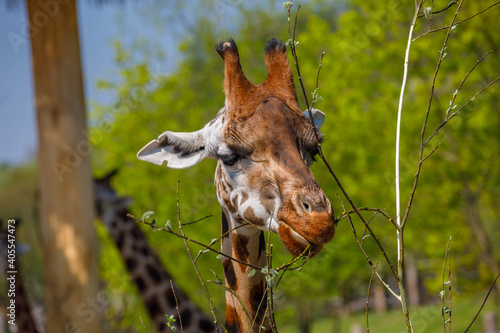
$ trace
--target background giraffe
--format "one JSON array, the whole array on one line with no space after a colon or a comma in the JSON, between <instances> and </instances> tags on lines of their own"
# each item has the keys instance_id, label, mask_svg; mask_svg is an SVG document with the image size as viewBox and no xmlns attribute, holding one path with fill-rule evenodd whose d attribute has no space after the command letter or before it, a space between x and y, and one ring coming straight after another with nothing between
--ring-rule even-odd
<instances>
[{"instance_id":1,"label":"background giraffe","mask_svg":"<svg viewBox=\"0 0 500 333\"><path fill-rule=\"evenodd\" d=\"M212 320L205 314L191 301L187 295L172 282L177 300L175 301L170 282L171 278L170 274L164 269L156 255L148 245L144 234L134 221L127 217L130 198L119 197L110 184L110 179L117 172L113 172L103 178L94 180L94 185L96 209L99 218L103 221L116 244L125 263L153 321L157 332L168 332L165 314L174 315L176 321L174 325L179 328L182 319L183 332L189 333L202 332L215 332L216 330ZM16 327L19 333L38 333L35 321L30 310L29 301L19 269L16 278L16 291L15 295L16 307ZM0 223L0 253L1 257L0 266L2 272L6 272L7 246L7 233L4 225ZM178 303L181 320L175 307Z\"/></svg>"},{"instance_id":2,"label":"background giraffe","mask_svg":"<svg viewBox=\"0 0 500 333\"><path fill-rule=\"evenodd\" d=\"M120 252L122 258L139 292L154 323L157 332L168 332L165 314L174 315L176 321L174 325L179 329L181 320L184 333L215 332L216 330L212 320L197 307L181 289L173 282L177 303L170 282L172 278L162 265L158 257L148 245L146 237L135 221L127 217L130 198L119 197L110 184L110 179L116 173L114 172L101 179L95 180L95 197L98 217L103 221ZM176 303L178 304L181 319L179 319Z\"/></svg>"},{"instance_id":3,"label":"background giraffe","mask_svg":"<svg viewBox=\"0 0 500 333\"><path fill-rule=\"evenodd\" d=\"M211 122L199 131L188 133L165 132L141 149L137 155L139 159L159 165L166 163L170 168L185 168L193 166L205 158L214 158L218 160L215 176L217 198L222 208L222 233L238 228L222 238L222 252L242 262L238 263L227 258L222 259L226 284L226 327L229 332L246 332L273 325L273 320L266 312L266 279L260 270L249 276L253 267L266 267L265 243L262 230L277 233L290 253L300 256L310 245L310 255L317 254L334 236L334 218L331 204L315 180L309 168L314 155L318 153L318 138L314 127L319 129L325 116L320 112L314 112L312 122L302 112L299 107L293 82L293 76L286 54L286 44L273 38L265 46L265 59L268 75L265 81L259 85L254 85L245 77L240 64L238 50L233 40L217 45L216 50L224 60L225 76L224 83L225 105Z\"/></svg>"}]
</instances>

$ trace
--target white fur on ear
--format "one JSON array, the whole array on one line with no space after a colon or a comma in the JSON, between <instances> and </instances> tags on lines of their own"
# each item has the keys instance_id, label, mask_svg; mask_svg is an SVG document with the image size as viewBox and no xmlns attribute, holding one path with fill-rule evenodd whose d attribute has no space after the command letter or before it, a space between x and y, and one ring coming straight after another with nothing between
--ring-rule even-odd
<instances>
[{"instance_id":1,"label":"white fur on ear","mask_svg":"<svg viewBox=\"0 0 500 333\"><path fill-rule=\"evenodd\" d=\"M203 137L201 130L190 133L178 133L167 131L160 135L157 140L153 140L141 149L137 155L138 159L158 165L163 165L166 161L168 167L178 169L187 168L196 164L206 157L206 152Z\"/></svg>"},{"instance_id":2,"label":"white fur on ear","mask_svg":"<svg viewBox=\"0 0 500 333\"><path fill-rule=\"evenodd\" d=\"M178 169L187 168L195 165L205 158L212 158L216 156L214 150L218 145L219 137L219 133L223 126L223 115L226 108L222 108L213 120L200 130L193 132L175 132L167 131L161 134L157 140L153 140L141 149L137 155L138 159L158 165L163 165L166 161L167 167Z\"/></svg>"},{"instance_id":3,"label":"white fur on ear","mask_svg":"<svg viewBox=\"0 0 500 333\"><path fill-rule=\"evenodd\" d=\"M316 126L318 130L320 129L324 122L325 117L325 113L317 109L313 108L311 111L314 125ZM310 120L310 115L308 110L307 109L304 112L305 117Z\"/></svg>"}]
</instances>

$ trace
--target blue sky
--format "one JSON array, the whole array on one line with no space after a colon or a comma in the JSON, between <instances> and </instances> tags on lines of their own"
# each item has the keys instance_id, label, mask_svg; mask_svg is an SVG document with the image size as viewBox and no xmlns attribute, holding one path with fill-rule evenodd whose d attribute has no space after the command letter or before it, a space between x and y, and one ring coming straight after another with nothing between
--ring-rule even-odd
<instances>
[{"instance_id":1,"label":"blue sky","mask_svg":"<svg viewBox=\"0 0 500 333\"><path fill-rule=\"evenodd\" d=\"M100 78L113 76L116 70L113 58L112 39L119 39L126 43L140 36L156 42L165 50L168 63L175 65L177 42L193 22L196 10L192 8L168 15L171 11L166 2L150 0L141 2L127 1L122 4L114 2L104 5L96 5L91 1L78 1L80 38L86 100L105 102L111 97L95 89L95 82ZM8 10L4 4L0 4L0 53L0 163L18 164L36 157L36 113L34 107L34 90L32 78L29 42L15 44L11 42L13 36L26 36L27 17L23 2L15 8ZM200 15L211 15L219 21L228 24L241 0L220 0L214 1L209 13L205 12ZM163 22L161 27L154 23L155 18ZM156 8L159 13L155 13L150 8Z\"/></svg>"},{"instance_id":2,"label":"blue sky","mask_svg":"<svg viewBox=\"0 0 500 333\"><path fill-rule=\"evenodd\" d=\"M26 27L27 19L26 11L23 4L11 9L0 8L0 74L0 143L0 163L11 163L16 164L32 158L36 155L36 113L34 107L34 90L32 78L29 43L11 43L12 36L24 36ZM95 6L88 1L79 1L79 23L86 97L88 99L102 100L94 86L95 81L106 73L113 71L113 55L110 40L117 36L116 19L121 12L128 21L136 23L138 19L134 13L132 6L112 5Z\"/></svg>"}]
</instances>

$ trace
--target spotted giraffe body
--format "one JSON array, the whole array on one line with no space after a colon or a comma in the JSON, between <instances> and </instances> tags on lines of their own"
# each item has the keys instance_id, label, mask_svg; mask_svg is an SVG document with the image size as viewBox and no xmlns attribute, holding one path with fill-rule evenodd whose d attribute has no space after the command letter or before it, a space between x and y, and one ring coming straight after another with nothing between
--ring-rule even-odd
<instances>
[{"instance_id":1,"label":"spotted giraffe body","mask_svg":"<svg viewBox=\"0 0 500 333\"><path fill-rule=\"evenodd\" d=\"M315 180L309 167L318 151L318 141L323 136L319 131L325 115L319 110L303 113L299 107L293 82L293 73L287 60L285 43L272 39L265 46L265 59L268 75L264 82L258 85L253 84L245 77L240 64L238 50L233 40L216 45L216 50L224 61L224 78L225 104L212 121L199 131L188 133L165 132L139 151L138 158L158 165L166 164L172 168L185 168L193 166L205 158L214 158L218 160L215 176L216 195L222 208L222 252L240 262L222 258L226 287L226 329L230 332L258 332L262 326L269 329L274 320L266 310L266 280L260 269L266 266L265 244L263 230L277 233L288 251L294 255L301 255L309 246L311 255L317 254L334 236L334 217L331 204ZM249 274L253 267L258 267L255 274Z\"/></svg>"},{"instance_id":2,"label":"spotted giraffe body","mask_svg":"<svg viewBox=\"0 0 500 333\"><path fill-rule=\"evenodd\" d=\"M199 309L179 287L172 281L174 291L171 285L172 277L163 267L159 259L148 244L145 235L133 220L127 217L130 200L127 198L119 197L110 185L108 176L95 182L95 196L98 216L106 226L111 236L118 248L121 256L135 284L154 323L157 332L171 332L166 325L166 315L173 315L177 321L173 323L180 331L180 322L184 333L216 332L213 321ZM175 309L178 304L179 310Z\"/></svg>"}]
</instances>

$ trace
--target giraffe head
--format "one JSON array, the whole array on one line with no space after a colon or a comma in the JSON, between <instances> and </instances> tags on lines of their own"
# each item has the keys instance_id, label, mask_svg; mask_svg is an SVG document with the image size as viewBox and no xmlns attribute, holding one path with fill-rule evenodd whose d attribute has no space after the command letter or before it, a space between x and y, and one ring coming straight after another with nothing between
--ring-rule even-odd
<instances>
[{"instance_id":1,"label":"giraffe head","mask_svg":"<svg viewBox=\"0 0 500 333\"><path fill-rule=\"evenodd\" d=\"M272 39L265 46L265 62L269 76L259 85L255 85L246 78L241 68L237 47L233 40L217 45L216 49L223 59L225 66L224 88L226 97L224 106L212 121L199 131L188 133L165 132L141 149L138 154L139 159L161 165L167 162L167 166L173 168L186 168L194 165L204 158L214 158L218 160L215 180L218 199L227 217L232 219L234 224L244 224L248 227L269 230L278 234L290 253L300 255L310 243L314 255L334 237L334 218L331 204L317 183L309 167L318 151L317 141L307 112L303 113L299 107L293 82L293 74L287 59L285 43ZM318 130L324 119L324 113L314 109L313 122Z\"/></svg>"}]
</instances>

